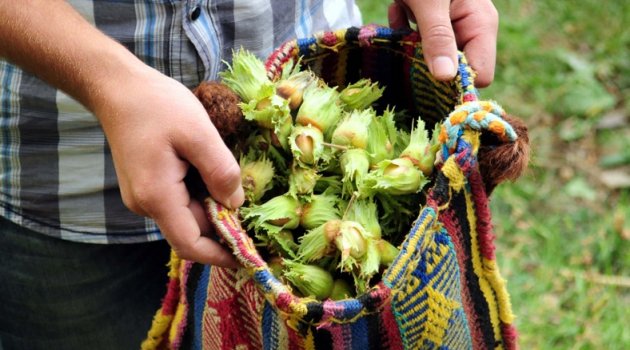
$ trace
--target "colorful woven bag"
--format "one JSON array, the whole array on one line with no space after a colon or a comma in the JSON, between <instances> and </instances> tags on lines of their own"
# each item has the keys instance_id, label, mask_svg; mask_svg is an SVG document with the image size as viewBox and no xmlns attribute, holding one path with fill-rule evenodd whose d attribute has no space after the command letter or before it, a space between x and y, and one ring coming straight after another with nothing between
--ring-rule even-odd
<instances>
[{"instance_id":1,"label":"colorful woven bag","mask_svg":"<svg viewBox=\"0 0 630 350\"><path fill-rule=\"evenodd\" d=\"M483 179L478 166L478 153L486 141L494 146L515 144L517 133L504 119L505 113L496 103L479 101L473 82L473 74L464 57L460 54L459 74L453 83L443 83L433 80L423 60L417 33L393 31L387 28L367 26L322 34L310 38L290 41L281 46L267 59L266 66L270 77L275 78L283 64L300 56L302 62L331 85L344 85L366 76L386 87L384 99L390 104L420 116L429 124L442 122L440 141L443 145L433 185L427 195L427 200L401 246L399 255L383 275L381 282L359 297L340 301L320 301L296 296L273 276L248 235L241 226L237 214L210 199L206 200L208 215L221 239L232 249L244 268L236 270L208 266L181 260L173 253L170 265L170 282L162 307L157 313L143 349L504 349L516 349L516 333L508 294L496 264L487 194L493 187L493 179Z\"/></svg>"}]
</instances>

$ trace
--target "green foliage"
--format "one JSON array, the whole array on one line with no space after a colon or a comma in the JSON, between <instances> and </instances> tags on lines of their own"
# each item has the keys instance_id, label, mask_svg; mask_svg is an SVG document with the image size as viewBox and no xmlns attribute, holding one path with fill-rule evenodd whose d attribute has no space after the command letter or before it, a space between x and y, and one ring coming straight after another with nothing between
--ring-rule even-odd
<instances>
[{"instance_id":1,"label":"green foliage","mask_svg":"<svg viewBox=\"0 0 630 350\"><path fill-rule=\"evenodd\" d=\"M499 101L508 112L522 117L529 126L532 161L527 174L515 183L502 184L493 194L491 206L495 228L498 260L503 276L507 278L522 349L623 349L630 343L630 311L630 189L607 185L603 173L611 169L626 174L630 163L630 61L628 57L630 45L630 2L589 0L573 1L513 0L494 0L501 19L498 45L496 74L494 84L481 92L482 96ZM387 1L356 0L362 10L365 23L387 24ZM621 116L614 125L603 129L597 127L613 114Z\"/></svg>"}]
</instances>

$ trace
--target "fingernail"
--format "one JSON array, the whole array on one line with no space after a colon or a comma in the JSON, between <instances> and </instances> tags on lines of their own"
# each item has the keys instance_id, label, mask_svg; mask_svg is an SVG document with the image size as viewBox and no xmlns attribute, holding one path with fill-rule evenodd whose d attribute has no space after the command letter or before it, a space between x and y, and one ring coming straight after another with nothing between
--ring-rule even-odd
<instances>
[{"instance_id":1,"label":"fingernail","mask_svg":"<svg viewBox=\"0 0 630 350\"><path fill-rule=\"evenodd\" d=\"M443 56L439 56L434 59L432 63L432 73L436 79L441 80L450 79L454 77L456 73L455 66L453 62L449 57Z\"/></svg>"},{"instance_id":2,"label":"fingernail","mask_svg":"<svg viewBox=\"0 0 630 350\"><path fill-rule=\"evenodd\" d=\"M243 205L245 198L244 192L242 187L239 186L228 198L226 202L226 206L232 209L238 208L239 207Z\"/></svg>"}]
</instances>

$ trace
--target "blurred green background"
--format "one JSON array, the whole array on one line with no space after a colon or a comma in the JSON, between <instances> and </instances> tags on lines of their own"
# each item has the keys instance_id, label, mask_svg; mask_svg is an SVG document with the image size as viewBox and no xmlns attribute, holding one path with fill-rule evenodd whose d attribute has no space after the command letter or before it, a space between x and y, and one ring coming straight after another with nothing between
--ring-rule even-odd
<instances>
[{"instance_id":1,"label":"blurred green background","mask_svg":"<svg viewBox=\"0 0 630 350\"><path fill-rule=\"evenodd\" d=\"M507 279L522 349L630 349L630 1L596 1L496 0L500 16L496 77L492 86L481 91L482 98L497 100L507 111L524 119L529 126L532 160L527 174L515 183L502 184L491 197L499 264L502 274ZM357 0L366 23L387 24L387 7L390 2L381 0Z\"/></svg>"}]
</instances>

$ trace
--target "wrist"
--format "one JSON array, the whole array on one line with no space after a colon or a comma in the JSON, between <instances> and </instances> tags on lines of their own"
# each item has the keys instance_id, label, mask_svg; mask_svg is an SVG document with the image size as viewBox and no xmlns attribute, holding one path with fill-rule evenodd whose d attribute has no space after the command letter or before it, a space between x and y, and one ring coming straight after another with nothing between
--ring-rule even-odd
<instances>
[{"instance_id":1,"label":"wrist","mask_svg":"<svg viewBox=\"0 0 630 350\"><path fill-rule=\"evenodd\" d=\"M122 45L116 43L109 47L107 51L96 52L97 57L92 60L87 67L81 70L77 85L79 90L73 95L98 117L122 99L130 99L133 92L140 88L138 82L144 81L159 73L141 61Z\"/></svg>"}]
</instances>

